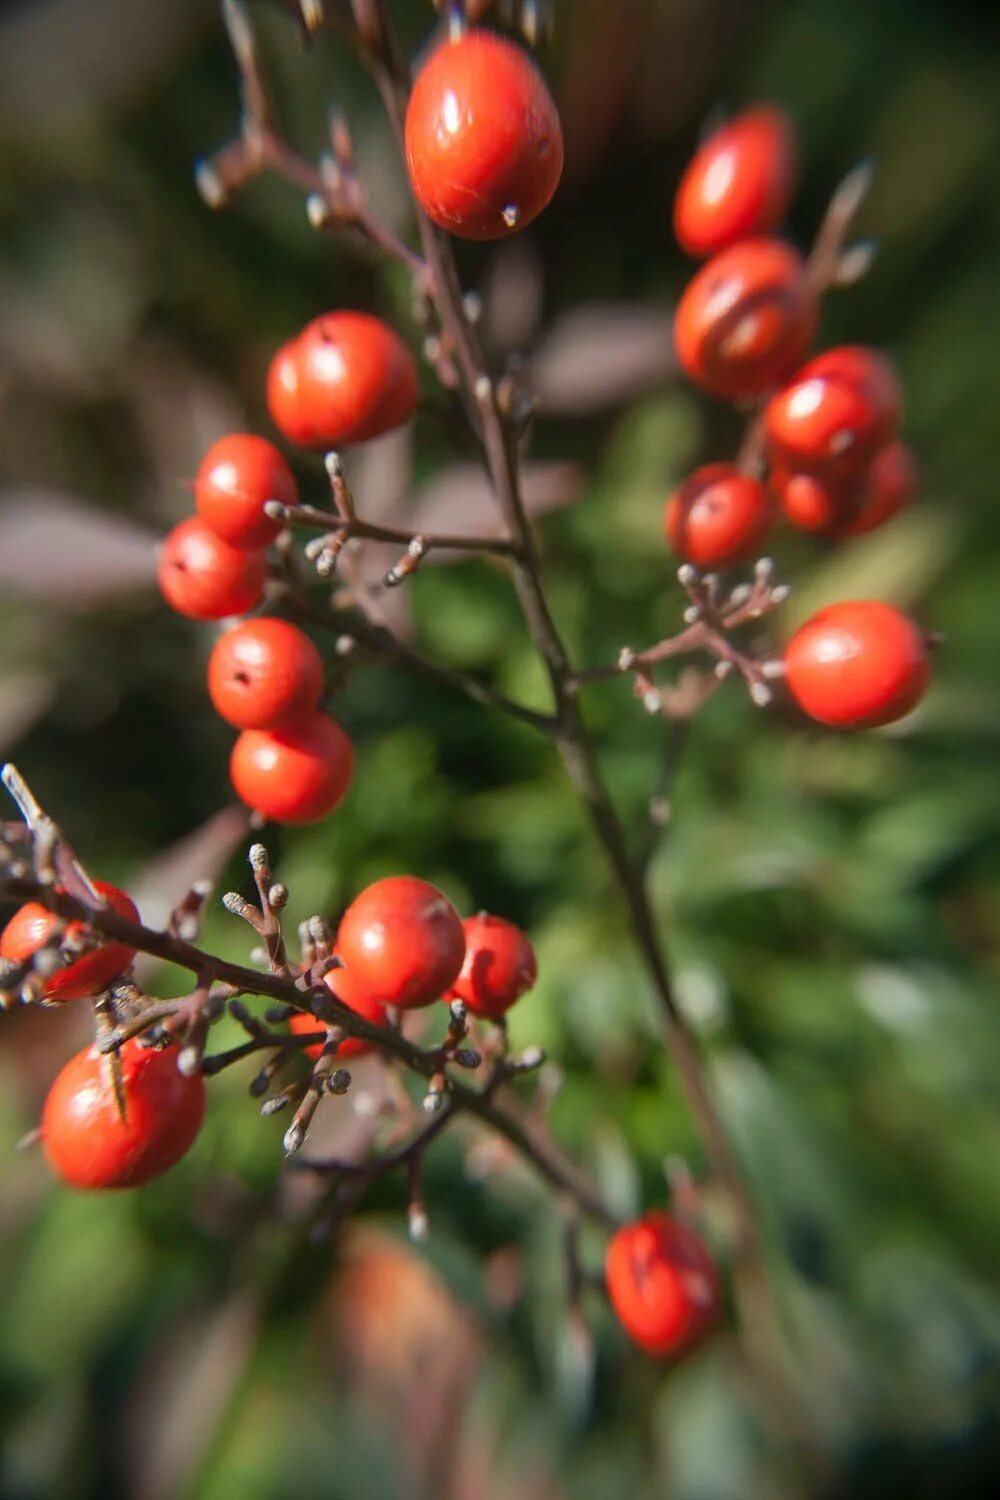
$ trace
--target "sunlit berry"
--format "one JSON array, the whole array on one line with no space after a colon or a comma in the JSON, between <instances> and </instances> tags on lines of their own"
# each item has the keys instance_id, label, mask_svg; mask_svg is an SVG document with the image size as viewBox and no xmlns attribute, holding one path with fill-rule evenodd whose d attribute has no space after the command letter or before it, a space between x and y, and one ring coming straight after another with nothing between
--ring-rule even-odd
<instances>
[{"instance_id":1,"label":"sunlit berry","mask_svg":"<svg viewBox=\"0 0 1000 1500\"><path fill-rule=\"evenodd\" d=\"M157 577L161 591L167 603L177 612L194 619L213 620L243 613L255 606L262 596L266 575L266 559L263 552L238 549L223 540L199 518L192 517L176 525L164 541L158 564Z\"/></svg>"},{"instance_id":2,"label":"sunlit berry","mask_svg":"<svg viewBox=\"0 0 1000 1500\"><path fill-rule=\"evenodd\" d=\"M559 115L544 79L530 57L513 42L486 30L470 28L460 37L443 41L423 64L414 81L405 120L405 150L410 179L417 202L431 220L457 236L477 240L499 239L526 226L548 205L559 183L563 164L563 142Z\"/></svg>"},{"instance_id":3,"label":"sunlit berry","mask_svg":"<svg viewBox=\"0 0 1000 1500\"><path fill-rule=\"evenodd\" d=\"M817 298L800 255L780 240L758 238L741 241L716 255L698 271L683 293L675 314L675 342L680 363L690 379L717 396L733 399L758 395L788 376L802 360L815 330L818 313Z\"/></svg>"},{"instance_id":4,"label":"sunlit berry","mask_svg":"<svg viewBox=\"0 0 1000 1500\"><path fill-rule=\"evenodd\" d=\"M624 1226L613 1237L606 1256L605 1273L608 1294L617 1317L632 1340L646 1352L657 1357L677 1357L701 1339L719 1319L720 1291L716 1269L709 1251L694 1230L662 1211L652 1211L636 1222Z\"/></svg>"},{"instance_id":5,"label":"sunlit berry","mask_svg":"<svg viewBox=\"0 0 1000 1500\"><path fill-rule=\"evenodd\" d=\"M464 921L465 954L460 973L452 986L451 995L462 1000L474 1014L497 1020L525 993L533 987L537 977L537 962L533 946L524 932L512 923L502 918L482 912Z\"/></svg>"},{"instance_id":6,"label":"sunlit berry","mask_svg":"<svg viewBox=\"0 0 1000 1500\"><path fill-rule=\"evenodd\" d=\"M360 893L342 915L335 949L360 983L369 988L385 1004L403 1008L417 1008L438 999L453 985L461 969L465 953L465 937L461 920L446 895L429 883L411 876L393 876L377 881Z\"/></svg>"},{"instance_id":7,"label":"sunlit berry","mask_svg":"<svg viewBox=\"0 0 1000 1500\"><path fill-rule=\"evenodd\" d=\"M682 177L674 205L674 226L678 241L691 255L708 256L748 236L766 235L779 228L788 209L795 183L797 156L794 126L783 110L764 104L745 111L719 128L700 146Z\"/></svg>"},{"instance_id":8,"label":"sunlit berry","mask_svg":"<svg viewBox=\"0 0 1000 1500\"><path fill-rule=\"evenodd\" d=\"M280 452L268 441L253 434L230 434L215 442L203 458L195 480L195 497L198 515L217 535L234 547L250 550L265 548L279 534L283 523L265 515L264 506L271 499L289 507L298 501L296 481Z\"/></svg>"},{"instance_id":9,"label":"sunlit berry","mask_svg":"<svg viewBox=\"0 0 1000 1500\"><path fill-rule=\"evenodd\" d=\"M811 617L793 636L785 652L786 682L793 698L808 716L830 727L849 729L877 727L897 720L913 709L926 692L931 674L926 638L913 620L890 605L876 601L850 601L829 606Z\"/></svg>"},{"instance_id":10,"label":"sunlit berry","mask_svg":"<svg viewBox=\"0 0 1000 1500\"><path fill-rule=\"evenodd\" d=\"M897 430L902 410L902 396L897 376L890 362L878 351L860 346L841 346L817 356L796 373L793 379L769 400L765 412L765 434L773 461L789 468L841 476L858 474Z\"/></svg>"},{"instance_id":11,"label":"sunlit berry","mask_svg":"<svg viewBox=\"0 0 1000 1500\"><path fill-rule=\"evenodd\" d=\"M385 1026L387 1021L385 1006L372 990L356 976L353 970L344 968L332 970L324 976L324 982L336 998L363 1019L379 1026ZM303 1036L325 1030L325 1023L306 1013L296 1013L290 1018L289 1025L292 1032ZM336 1050L337 1059L345 1059L371 1051L371 1043L358 1038L345 1037ZM324 1043L320 1041L304 1048L306 1056L315 1059L319 1057Z\"/></svg>"},{"instance_id":12,"label":"sunlit berry","mask_svg":"<svg viewBox=\"0 0 1000 1500\"><path fill-rule=\"evenodd\" d=\"M244 803L267 819L290 824L307 823L323 817L335 808L346 794L352 778L354 758L350 739L335 719L317 711L306 719L287 726L269 730L245 729L237 739L230 757L230 774L233 788Z\"/></svg>"},{"instance_id":13,"label":"sunlit berry","mask_svg":"<svg viewBox=\"0 0 1000 1500\"><path fill-rule=\"evenodd\" d=\"M412 356L399 336L378 318L351 310L326 313L308 323L292 343L283 347L273 361L268 381L268 403L273 420L289 439L304 446L329 449L374 439L410 419L418 398L417 372Z\"/></svg>"},{"instance_id":14,"label":"sunlit berry","mask_svg":"<svg viewBox=\"0 0 1000 1500\"><path fill-rule=\"evenodd\" d=\"M274 617L262 617L241 622L218 639L209 658L207 676L209 696L219 715L238 728L269 729L310 716L318 705L323 688L323 662L316 645L296 625Z\"/></svg>"},{"instance_id":15,"label":"sunlit berry","mask_svg":"<svg viewBox=\"0 0 1000 1500\"><path fill-rule=\"evenodd\" d=\"M100 945L43 976L42 998L51 1003L98 996L130 966L136 951L129 945L112 941L101 941ZM54 941L61 920L40 902L29 901L20 907L0 935L0 957L21 964ZM94 882L95 889L118 915L133 923L140 922L139 911L126 893L110 883L98 880ZM87 931L87 925L78 920L66 923L61 942L71 944L74 938Z\"/></svg>"},{"instance_id":16,"label":"sunlit berry","mask_svg":"<svg viewBox=\"0 0 1000 1500\"><path fill-rule=\"evenodd\" d=\"M698 567L709 568L723 566L752 556L760 547L769 529L771 514L764 486L731 464L719 463L702 467L689 476L668 501L664 516L665 535L676 554Z\"/></svg>"},{"instance_id":17,"label":"sunlit berry","mask_svg":"<svg viewBox=\"0 0 1000 1500\"><path fill-rule=\"evenodd\" d=\"M116 1093L112 1060L89 1046L70 1060L58 1074L46 1098L41 1121L42 1144L51 1167L64 1182L81 1189L131 1188L162 1175L185 1155L199 1133L206 1103L202 1075L185 1076L177 1069L178 1047L156 1050L128 1040L119 1051L121 1101Z\"/></svg>"}]
</instances>

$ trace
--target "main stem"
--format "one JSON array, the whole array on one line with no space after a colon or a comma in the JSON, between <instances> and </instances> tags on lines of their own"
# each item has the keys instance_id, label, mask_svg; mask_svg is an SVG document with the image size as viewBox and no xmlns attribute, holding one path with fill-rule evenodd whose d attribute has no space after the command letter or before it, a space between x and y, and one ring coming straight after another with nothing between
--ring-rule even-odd
<instances>
[{"instance_id":1,"label":"main stem","mask_svg":"<svg viewBox=\"0 0 1000 1500\"><path fill-rule=\"evenodd\" d=\"M697 1047L679 1011L643 878L631 859L623 827L605 784L578 701L576 676L546 599L534 537L520 491L516 430L501 407L476 331L466 315L454 258L448 239L418 210L419 229L438 315L456 356L482 441L486 463L509 534L515 544L514 579L526 624L546 667L556 710L550 733L614 873L632 933L661 1008L666 1042L687 1102L702 1139L713 1175L728 1195L736 1227L733 1270L739 1317L749 1359L787 1415L792 1405L781 1365L782 1334L771 1294L755 1208L710 1089ZM376 0L383 37L371 65L396 133L402 139L409 83L407 66L398 45L385 0Z\"/></svg>"}]
</instances>

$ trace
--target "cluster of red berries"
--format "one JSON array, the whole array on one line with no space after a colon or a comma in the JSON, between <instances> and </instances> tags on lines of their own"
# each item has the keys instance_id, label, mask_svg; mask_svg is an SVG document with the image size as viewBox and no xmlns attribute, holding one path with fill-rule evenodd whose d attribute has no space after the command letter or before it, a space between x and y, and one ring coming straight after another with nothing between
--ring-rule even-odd
<instances>
[{"instance_id":1,"label":"cluster of red berries","mask_svg":"<svg viewBox=\"0 0 1000 1500\"><path fill-rule=\"evenodd\" d=\"M387 1023L386 1007L409 1011L443 998L462 1000L473 1015L497 1022L535 983L538 968L532 943L515 924L484 912L463 921L441 890L412 876L385 877L364 890L344 912L335 947L345 966L325 975L330 992L357 1015L379 1026ZM59 1073L46 1098L41 1127L43 1145L53 1170L68 1184L88 1189L138 1186L165 1172L185 1154L198 1134L204 1112L204 1084L201 1074L180 1073L178 1047L155 1048L133 1039L112 1058L89 1046L71 1059ZM51 950L56 962L39 966L37 999L51 1005L99 995L131 966L136 950L118 942L106 942L72 956L77 938L93 936L83 923L71 922L61 929L59 919L39 902L30 902L21 907L0 935L0 958L22 965ZM136 923L140 917L129 895L111 884L97 881L95 890L116 913ZM291 1017L291 1030L302 1035L317 1031L321 1023L303 1012ZM342 1059L368 1050L368 1043L347 1037L336 1050ZM314 1058L323 1050L321 1040L305 1050Z\"/></svg>"},{"instance_id":2,"label":"cluster of red berries","mask_svg":"<svg viewBox=\"0 0 1000 1500\"><path fill-rule=\"evenodd\" d=\"M339 723L318 707L323 690L323 664L314 643L293 623L259 616L236 625L218 640L207 668L210 699L223 718L242 731L233 749L229 770L235 791L245 803L267 818L292 823L312 821L330 812L344 797L353 774L353 747ZM164 542L158 573L161 592L175 610L197 620L218 620L247 613L261 603L267 575L266 549L282 530L282 520L268 513L272 502L289 509L298 504L298 487L286 460L272 443L253 434L231 434L217 441L204 456L194 483L197 515L177 525ZM276 424L291 442L326 450L374 438L410 419L418 399L417 374L411 355L396 333L375 317L353 312L333 312L314 319L275 355L268 378L268 403Z\"/></svg>"},{"instance_id":3,"label":"cluster of red berries","mask_svg":"<svg viewBox=\"0 0 1000 1500\"><path fill-rule=\"evenodd\" d=\"M861 535L883 524L907 504L917 489L917 468L909 449L898 439L903 397L893 365L876 350L859 346L835 347L801 365L818 323L818 291L800 254L773 234L782 224L795 184L797 154L793 126L780 110L765 106L748 110L713 134L699 149L682 179L675 201L674 224L680 245L694 255L710 257L682 294L676 313L675 339L681 365L692 380L711 393L730 400L760 402L768 473L763 478L722 462L702 467L689 476L667 502L664 531L676 552L695 566L713 569L750 558L760 549L779 508L795 527L839 538ZM786 680L794 698L810 717L837 727L868 727L892 721L909 711L924 693L929 677L926 643L915 623L887 605L858 600L818 614L795 636L785 656Z\"/></svg>"}]
</instances>

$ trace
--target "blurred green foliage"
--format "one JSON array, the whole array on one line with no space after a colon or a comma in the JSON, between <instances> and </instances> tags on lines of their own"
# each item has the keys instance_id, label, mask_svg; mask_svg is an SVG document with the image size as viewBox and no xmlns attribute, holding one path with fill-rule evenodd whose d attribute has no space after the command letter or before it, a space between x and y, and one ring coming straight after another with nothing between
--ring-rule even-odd
<instances>
[{"instance_id":1,"label":"blurred green foliage","mask_svg":"<svg viewBox=\"0 0 1000 1500\"><path fill-rule=\"evenodd\" d=\"M807 241L840 174L870 153L880 170L860 228L882 244L870 278L828 302L823 338L881 343L899 360L925 486L921 504L885 531L829 554L782 536L776 556L797 589L781 628L824 599L859 592L902 601L948 637L927 707L898 732L834 739L722 692L691 733L672 788L673 816L651 874L685 1012L698 1032L766 1222L777 1287L803 1356L799 1383L836 1456L836 1494L915 1497L998 1493L1000 915L999 493L997 479L1000 15L993 5L905 0L775 0L775 4L564 1L550 66L564 97L570 169L556 205L533 232L547 322L582 300L670 303L688 271L667 236L669 194L707 110L764 96L785 102L802 125L803 179L792 229ZM246 1073L217 1079L201 1143L166 1181L128 1198L84 1200L48 1185L35 1152L13 1152L83 1022L47 1014L0 1018L0 1417L3 1497L91 1496L482 1500L764 1496L786 1492L725 1348L711 1346L673 1373L651 1368L625 1348L599 1298L589 1302L596 1366L564 1316L561 1238L551 1202L519 1171L480 1184L454 1143L435 1148L426 1182L438 1303L412 1269L366 1299L390 1333L344 1335L331 1282L352 1240L310 1243L300 1201L279 1178L281 1132L245 1099ZM192 191L191 162L233 129L236 79L218 26L203 6L10 5L0 17L0 445L7 505L45 485L159 529L182 511L198 452L226 425L266 427L261 380L272 347L312 313L337 302L377 308L408 326L403 283L310 230L291 189L260 182L213 218ZM512 1018L515 1043L543 1043L564 1074L551 1123L626 1212L662 1199L664 1155L701 1160L603 864L550 749L530 731L401 675L373 667L354 674L337 708L358 744L358 783L346 807L321 827L268 837L298 917L336 909L370 877L407 868L531 928L542 980ZM128 878L226 802L227 731L211 717L200 681L209 636L164 612L148 592L70 610L56 587L0 598L4 744L100 874ZM659 535L663 497L692 463L733 450L734 417L673 383L618 411L539 424L536 453L580 461L587 479L580 503L540 525L552 603L576 657L595 664L670 629L680 606ZM483 563L424 570L409 587L421 643L534 702L544 691L503 576ZM289 135L318 151L330 101L348 109L378 204L398 212L401 174L361 72L332 38L304 53L288 18L262 5L254 10ZM638 830L662 751L662 734L616 682L593 692L589 710L619 807ZM417 423L420 477L461 456L431 413ZM373 1193L360 1219L400 1236L401 1187ZM244 934L213 913L205 942L242 957ZM427 4L395 5L414 44L429 28ZM463 247L468 284L490 284L490 254ZM437 1366L459 1350L470 1377L457 1385ZM44 689L19 729L25 678ZM246 886L239 862L222 879Z\"/></svg>"}]
</instances>

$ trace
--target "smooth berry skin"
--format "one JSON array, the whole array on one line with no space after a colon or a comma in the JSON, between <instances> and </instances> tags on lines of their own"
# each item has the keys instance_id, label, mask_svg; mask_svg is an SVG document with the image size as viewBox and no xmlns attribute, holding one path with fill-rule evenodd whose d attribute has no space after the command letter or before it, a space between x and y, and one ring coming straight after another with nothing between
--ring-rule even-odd
<instances>
[{"instance_id":1,"label":"smooth berry skin","mask_svg":"<svg viewBox=\"0 0 1000 1500\"><path fill-rule=\"evenodd\" d=\"M675 315L675 343L681 366L692 381L714 395L731 400L759 395L786 378L802 360L815 331L818 315L818 298L808 279L803 260L792 247L779 240L759 238L741 241L716 255L698 271L681 296Z\"/></svg>"},{"instance_id":2,"label":"smooth berry skin","mask_svg":"<svg viewBox=\"0 0 1000 1500\"><path fill-rule=\"evenodd\" d=\"M805 470L842 478L857 475L895 434L902 414L902 393L893 366L878 351L860 346L843 346L825 352L807 363L783 389L770 398L765 411L765 436L773 460L795 470Z\"/></svg>"},{"instance_id":3,"label":"smooth berry skin","mask_svg":"<svg viewBox=\"0 0 1000 1500\"><path fill-rule=\"evenodd\" d=\"M126 1042L119 1051L124 1117L119 1114L110 1059L89 1046L70 1060L58 1074L46 1098L41 1121L42 1144L52 1169L66 1184L84 1190L134 1188L162 1175L184 1156L199 1133L205 1110L205 1089L201 1075L183 1076L177 1068L178 1049L175 1045L162 1050L143 1048L135 1040Z\"/></svg>"},{"instance_id":4,"label":"smooth berry skin","mask_svg":"<svg viewBox=\"0 0 1000 1500\"><path fill-rule=\"evenodd\" d=\"M281 531L283 523L266 516L264 506L271 499L291 507L299 502L296 481L282 455L270 442L253 434L231 434L217 441L206 453L199 467L194 486L197 512L207 526L230 545L242 550L259 550L267 547Z\"/></svg>"},{"instance_id":5,"label":"smooth berry skin","mask_svg":"<svg viewBox=\"0 0 1000 1500\"><path fill-rule=\"evenodd\" d=\"M167 603L178 613L197 620L215 620L245 613L261 600L266 576L266 560L263 552L241 550L224 541L199 518L193 516L173 528L164 541L157 569L159 587Z\"/></svg>"},{"instance_id":6,"label":"smooth berry skin","mask_svg":"<svg viewBox=\"0 0 1000 1500\"><path fill-rule=\"evenodd\" d=\"M306 719L316 710L323 690L323 661L315 644L295 625L276 618L264 617L243 621L218 638L210 656L207 671L208 695L217 712L229 723L240 729L274 729Z\"/></svg>"},{"instance_id":7,"label":"smooth berry skin","mask_svg":"<svg viewBox=\"0 0 1000 1500\"><path fill-rule=\"evenodd\" d=\"M335 997L356 1014L375 1025L385 1026L388 1020L384 1004L367 985L362 982L352 970L344 968L331 971L324 976L324 982ZM296 1013L290 1018L289 1027L293 1033L304 1035L323 1030L325 1023L306 1013ZM366 1054L372 1050L371 1043L359 1038L347 1037L337 1047L335 1055L339 1060ZM315 1060L321 1055L324 1043L318 1042L303 1049L307 1057Z\"/></svg>"},{"instance_id":8,"label":"smooth berry skin","mask_svg":"<svg viewBox=\"0 0 1000 1500\"><path fill-rule=\"evenodd\" d=\"M925 694L930 678L930 664L926 640L915 622L894 607L879 601L850 601L829 606L811 617L791 639L785 653L786 682L791 695L809 717L829 727L844 729L874 728L896 721L912 710Z\"/></svg>"},{"instance_id":9,"label":"smooth berry skin","mask_svg":"<svg viewBox=\"0 0 1000 1500\"><path fill-rule=\"evenodd\" d=\"M348 971L353 970L359 982L376 994L384 1004L406 1009L421 1007L439 999L456 983L465 955L465 936L461 920L447 897L433 885L411 876L393 876L377 881L361 892L343 914L335 947Z\"/></svg>"},{"instance_id":10,"label":"smooth berry skin","mask_svg":"<svg viewBox=\"0 0 1000 1500\"><path fill-rule=\"evenodd\" d=\"M272 418L288 439L303 446L327 450L373 439L405 423L412 416L419 394L416 366L406 345L390 327L371 315L350 311L325 313L308 324L291 344L283 347L273 361L268 380L268 403Z\"/></svg>"},{"instance_id":11,"label":"smooth berry skin","mask_svg":"<svg viewBox=\"0 0 1000 1500\"><path fill-rule=\"evenodd\" d=\"M664 516L664 528L667 539L678 556L699 567L710 568L724 566L750 557L760 548L770 527L771 513L764 486L732 465L721 463L702 467L689 476L668 501Z\"/></svg>"},{"instance_id":12,"label":"smooth berry skin","mask_svg":"<svg viewBox=\"0 0 1000 1500\"><path fill-rule=\"evenodd\" d=\"M230 774L233 788L243 802L266 819L281 823L296 824L313 822L327 815L344 799L353 776L354 755L351 741L336 720L318 711L302 722L270 730L245 729L237 739L230 757Z\"/></svg>"},{"instance_id":13,"label":"smooth berry skin","mask_svg":"<svg viewBox=\"0 0 1000 1500\"><path fill-rule=\"evenodd\" d=\"M647 1353L657 1358L676 1358L698 1342L717 1322L720 1306L720 1290L716 1267L706 1247L694 1230L662 1211L652 1211L636 1222L624 1226L613 1237L606 1256L605 1275L608 1294L615 1313L630 1338Z\"/></svg>"},{"instance_id":14,"label":"smooth berry skin","mask_svg":"<svg viewBox=\"0 0 1000 1500\"><path fill-rule=\"evenodd\" d=\"M542 75L528 55L516 44L488 31L470 27L461 38L444 41L423 64L414 83L405 120L405 152L411 183L418 205L433 222L458 237L483 241L501 239L531 223L546 207L556 191L563 169L563 138L558 112Z\"/></svg>"},{"instance_id":15,"label":"smooth berry skin","mask_svg":"<svg viewBox=\"0 0 1000 1500\"><path fill-rule=\"evenodd\" d=\"M42 998L50 1004L98 996L132 964L136 951L126 943L106 942L45 977ZM0 935L0 957L21 964L47 945L59 924L59 919L39 902L27 902L19 908ZM139 912L130 897L122 890L107 882L96 880L93 885L110 907L129 922L140 923ZM66 938L87 929L83 922L68 922L65 929Z\"/></svg>"},{"instance_id":16,"label":"smooth berry skin","mask_svg":"<svg viewBox=\"0 0 1000 1500\"><path fill-rule=\"evenodd\" d=\"M472 1014L494 1020L500 1019L518 999L533 987L537 978L537 962L534 948L527 936L515 924L484 912L464 920L465 954L460 973L452 987L451 996L463 1000Z\"/></svg>"},{"instance_id":17,"label":"smooth berry skin","mask_svg":"<svg viewBox=\"0 0 1000 1500\"><path fill-rule=\"evenodd\" d=\"M836 534L842 538L856 537L870 532L882 526L909 505L917 492L919 481L919 470L911 450L903 443L898 441L889 444L876 455L865 478L859 499L847 519L837 527Z\"/></svg>"},{"instance_id":18,"label":"smooth berry skin","mask_svg":"<svg viewBox=\"0 0 1000 1500\"><path fill-rule=\"evenodd\" d=\"M797 151L794 127L786 114L776 107L764 105L747 110L715 131L698 149L682 178L674 204L674 230L681 247L694 257L710 256L744 238L769 234L780 227L790 204L797 172Z\"/></svg>"},{"instance_id":19,"label":"smooth berry skin","mask_svg":"<svg viewBox=\"0 0 1000 1500\"><path fill-rule=\"evenodd\" d=\"M779 470L772 476L772 488L787 519L798 529L821 534L831 534L849 512L856 486L847 489L826 477L806 472L795 473Z\"/></svg>"}]
</instances>

